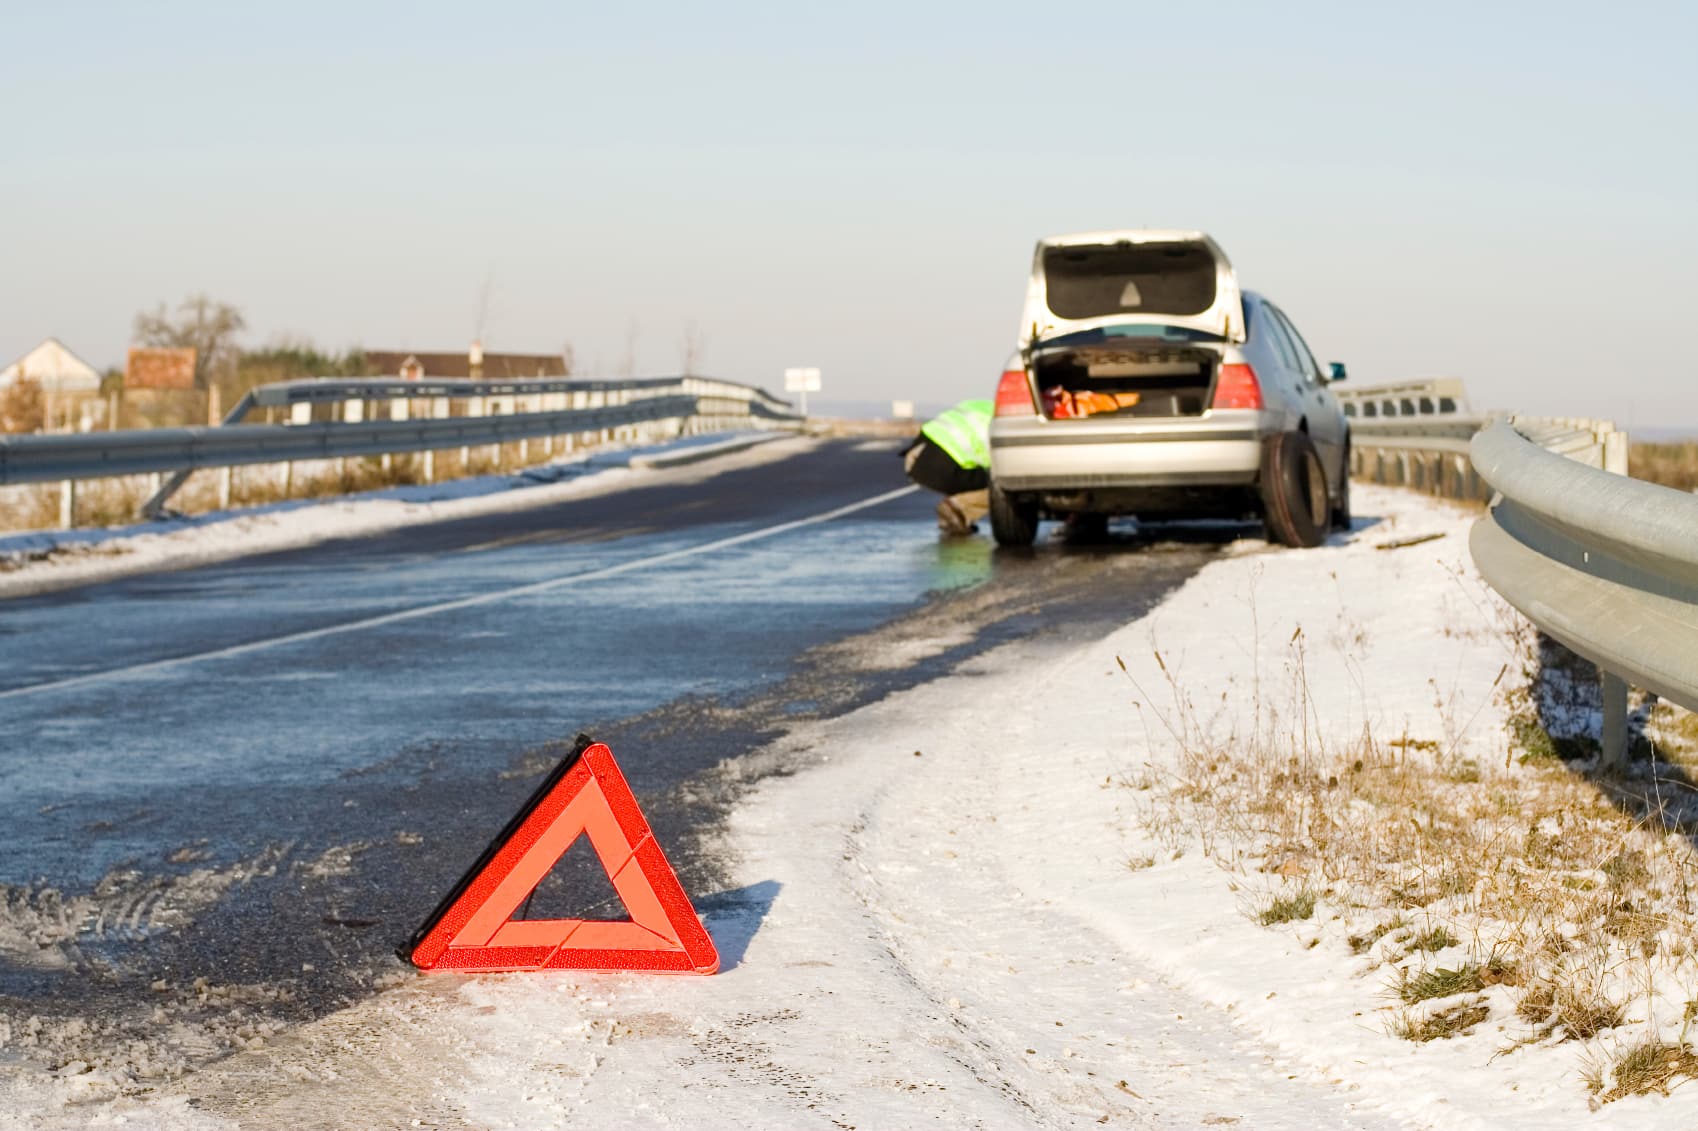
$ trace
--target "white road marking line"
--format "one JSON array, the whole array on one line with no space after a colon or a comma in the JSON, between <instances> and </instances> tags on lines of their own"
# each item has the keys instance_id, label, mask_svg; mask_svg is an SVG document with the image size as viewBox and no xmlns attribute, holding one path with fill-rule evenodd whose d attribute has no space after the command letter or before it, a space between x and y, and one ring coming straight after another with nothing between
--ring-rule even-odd
<instances>
[{"instance_id":1,"label":"white road marking line","mask_svg":"<svg viewBox=\"0 0 1698 1131\"><path fill-rule=\"evenodd\" d=\"M623 574L772 537L804 527L820 524L914 493L920 488L910 485L818 514L672 551L580 573L324 627L253 641L228 647L0 691L0 700L132 677L208 660L225 659L279 646L353 632L487 604Z\"/></svg>"}]
</instances>

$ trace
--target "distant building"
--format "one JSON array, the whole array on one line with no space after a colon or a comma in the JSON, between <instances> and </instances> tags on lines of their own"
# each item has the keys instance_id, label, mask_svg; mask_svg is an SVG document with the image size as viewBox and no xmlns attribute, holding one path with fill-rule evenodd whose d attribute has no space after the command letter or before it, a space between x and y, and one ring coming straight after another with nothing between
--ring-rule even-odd
<instances>
[{"instance_id":1,"label":"distant building","mask_svg":"<svg viewBox=\"0 0 1698 1131\"><path fill-rule=\"evenodd\" d=\"M408 380L451 379L511 380L525 378L561 378L569 375L569 368L563 356L501 353L486 353L475 342L468 351L458 353L366 351L364 355L369 375L395 377Z\"/></svg>"},{"instance_id":2,"label":"distant building","mask_svg":"<svg viewBox=\"0 0 1698 1131\"><path fill-rule=\"evenodd\" d=\"M50 337L0 371L0 388L6 388L24 377L39 382L45 392L57 396L90 396L99 394L102 378L99 372L56 339Z\"/></svg>"}]
</instances>

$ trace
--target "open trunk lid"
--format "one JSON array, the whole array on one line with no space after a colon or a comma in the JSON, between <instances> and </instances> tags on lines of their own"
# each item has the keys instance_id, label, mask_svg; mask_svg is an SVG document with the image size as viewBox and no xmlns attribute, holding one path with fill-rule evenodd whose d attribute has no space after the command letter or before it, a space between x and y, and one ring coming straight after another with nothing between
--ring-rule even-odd
<instances>
[{"instance_id":1,"label":"open trunk lid","mask_svg":"<svg viewBox=\"0 0 1698 1131\"><path fill-rule=\"evenodd\" d=\"M1223 251L1205 233L1192 231L1130 230L1073 234L1046 238L1037 245L1020 334L1020 348L1057 336L1114 326L1171 326L1226 342L1244 341L1243 304L1234 271Z\"/></svg>"}]
</instances>

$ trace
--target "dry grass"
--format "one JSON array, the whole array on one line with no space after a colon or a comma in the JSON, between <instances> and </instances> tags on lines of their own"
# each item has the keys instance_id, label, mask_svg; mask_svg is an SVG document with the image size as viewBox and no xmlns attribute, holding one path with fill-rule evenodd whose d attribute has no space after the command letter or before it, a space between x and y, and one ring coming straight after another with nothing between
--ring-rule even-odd
<instances>
[{"instance_id":1,"label":"dry grass","mask_svg":"<svg viewBox=\"0 0 1698 1131\"><path fill-rule=\"evenodd\" d=\"M1526 1026L1515 1042L1637 1040L1646 1048L1627 1064L1611 1061L1595 1090L1603 1101L1662 1087L1698 1071L1698 1063L1669 1029L1698 985L1698 855L1668 806L1638 806L1565 764L1584 744L1554 739L1524 712L1501 741L1499 761L1462 758L1456 736L1401 735L1384 742L1367 732L1341 747L1320 742L1302 676L1301 642L1293 638L1291 664L1295 685L1280 714L1259 706L1255 732L1212 739L1196 721L1178 685L1170 687L1174 708L1157 714L1181 750L1171 771L1150 774L1142 815L1149 830L1169 845L1196 844L1258 896L1246 910L1270 928L1300 922L1309 944L1334 938L1357 956L1357 973L1386 981L1390 1031L1417 1042L1467 1033L1501 1008L1500 1023ZM1533 701L1527 687L1505 697Z\"/></svg>"},{"instance_id":2,"label":"dry grass","mask_svg":"<svg viewBox=\"0 0 1698 1131\"><path fill-rule=\"evenodd\" d=\"M1401 1012L1392 1022L1391 1031L1403 1039L1415 1042L1424 1042L1464 1035L1476 1026L1490 1018L1491 1008L1481 999L1456 1004L1424 1015L1411 1011Z\"/></svg>"},{"instance_id":3,"label":"dry grass","mask_svg":"<svg viewBox=\"0 0 1698 1131\"><path fill-rule=\"evenodd\" d=\"M1272 895L1257 914L1257 921L1266 926L1312 919L1318 897L1316 892L1307 888L1301 888L1294 892Z\"/></svg>"},{"instance_id":4,"label":"dry grass","mask_svg":"<svg viewBox=\"0 0 1698 1131\"><path fill-rule=\"evenodd\" d=\"M1676 443L1631 443L1629 450L1629 473L1632 477L1691 492L1698 489L1698 442Z\"/></svg>"},{"instance_id":5,"label":"dry grass","mask_svg":"<svg viewBox=\"0 0 1698 1131\"><path fill-rule=\"evenodd\" d=\"M1698 1056L1685 1041L1669 1042L1646 1036L1589 1062L1583 1072L1588 1087L1604 1103L1630 1096L1654 1093L1667 1095L1672 1087L1687 1080L1698 1079Z\"/></svg>"}]
</instances>

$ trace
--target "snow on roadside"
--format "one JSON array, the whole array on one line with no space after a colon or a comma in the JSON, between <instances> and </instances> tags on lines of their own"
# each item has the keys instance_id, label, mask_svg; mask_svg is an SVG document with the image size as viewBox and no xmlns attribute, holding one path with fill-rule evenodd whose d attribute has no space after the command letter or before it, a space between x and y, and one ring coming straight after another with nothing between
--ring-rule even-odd
<instances>
[{"instance_id":1,"label":"snow on roadside","mask_svg":"<svg viewBox=\"0 0 1698 1131\"><path fill-rule=\"evenodd\" d=\"M1127 1122L1149 1125L1523 1127L1668 1125L1698 1116L1693 1094L1623 1100L1591 1115L1572 1044L1529 1048L1507 1058L1496 1023L1454 1040L1413 1045L1387 1033L1385 984L1356 976L1348 956L1253 922L1232 877L1197 851L1144 865L1136 795L1116 783L1169 753L1116 659L1152 694L1167 686L1163 664L1203 719L1246 719L1258 695L1278 696L1288 641L1303 627L1313 720L1341 740L1371 729L1442 738L1477 756L1503 756L1503 720L1493 687L1514 646L1481 623L1483 594L1465 550L1470 513L1403 492L1362 490L1358 512L1381 517L1345 546L1223 557L1147 616L1095 646L1061 656L1016 646L951 679L897 697L790 741L819 761L812 771L763 783L730 824L752 905L738 918L709 921L734 952L725 974L702 983L485 980L466 985L466 1019L507 1041L557 1015L592 1027L566 1085L527 1097L514 1090L525 1070L469 1077L458 1096L480 1123L516 1127L540 1119L626 1120L639 1125L897 1125L1074 1126ZM1443 538L1396 550L1376 546L1427 534Z\"/></svg>"},{"instance_id":2,"label":"snow on roadside","mask_svg":"<svg viewBox=\"0 0 1698 1131\"><path fill-rule=\"evenodd\" d=\"M1479 757L1503 757L1503 711L1492 688L1512 645L1481 625L1480 590L1466 552L1467 513L1411 494L1359 488L1357 533L1320 549L1223 554L1144 618L1081 650L1027 641L996 650L954 675L791 735L717 772L796 769L760 779L724 831L740 884L733 892L697 893L724 958L721 974L708 979L585 976L399 977L395 989L145 1098L120 1100L98 1114L165 1127L205 1127L221 1113L254 1125L332 1126L368 1112L487 1127L972 1126L1619 1128L1690 1126L1698 1116L1698 1089L1622 1100L1590 1113L1573 1043L1529 1046L1508 1057L1497 1018L1456 1039L1411 1045L1387 1032L1387 987L1304 924L1270 930L1251 921L1251 894L1197 847L1176 853L1146 828L1143 795L1123 783L1173 756L1159 717L1170 674L1198 725L1231 730L1286 692L1288 647L1301 627L1311 707L1292 715L1342 740L1363 730L1437 737ZM1377 545L1425 534L1438 540L1387 551Z\"/></svg>"},{"instance_id":3,"label":"snow on roadside","mask_svg":"<svg viewBox=\"0 0 1698 1131\"><path fill-rule=\"evenodd\" d=\"M662 473L658 470L625 466L632 452L605 448L558 458L525 472L447 480L434 485L393 488L351 496L292 501L177 520L144 523L118 528L0 535L0 600L154 571L191 568L249 555L299 548L338 538L367 537L414 525L531 508L620 489ZM771 440L745 452L722 455L707 463L666 470L670 481L686 481L795 454L804 439ZM725 438L711 436L642 450L651 455Z\"/></svg>"}]
</instances>

